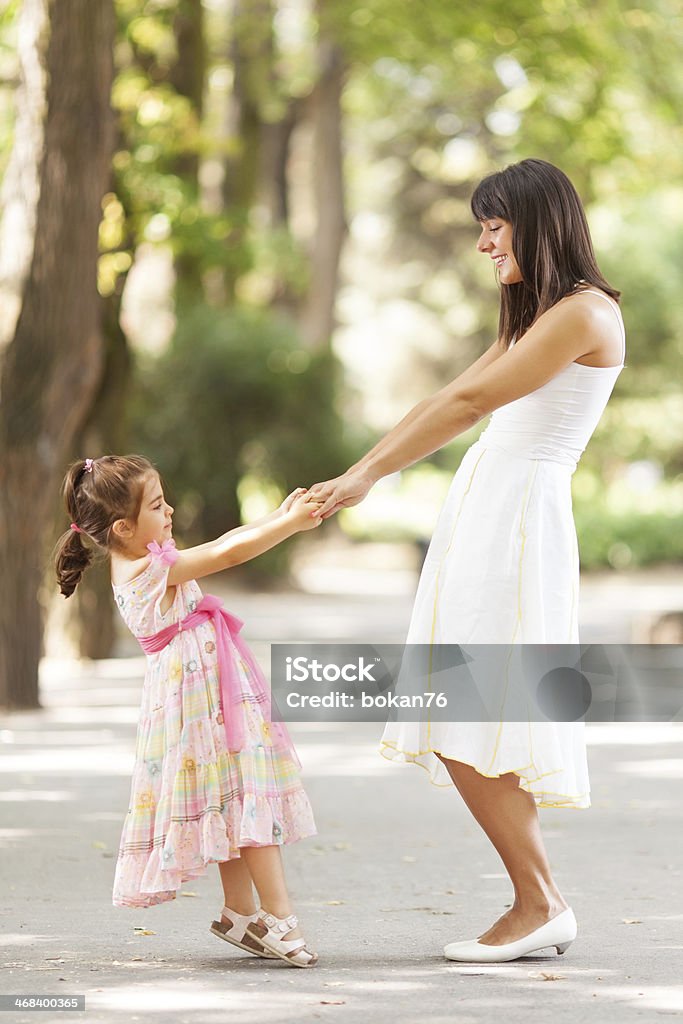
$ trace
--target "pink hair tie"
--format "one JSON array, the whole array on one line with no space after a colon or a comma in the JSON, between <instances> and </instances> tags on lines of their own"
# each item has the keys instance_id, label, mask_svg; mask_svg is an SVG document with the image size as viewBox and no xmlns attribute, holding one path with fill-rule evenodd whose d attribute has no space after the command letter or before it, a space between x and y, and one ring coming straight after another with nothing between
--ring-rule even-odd
<instances>
[{"instance_id":1,"label":"pink hair tie","mask_svg":"<svg viewBox=\"0 0 683 1024\"><path fill-rule=\"evenodd\" d=\"M70 525L70 529L78 533L82 533L83 532L80 527L76 524L72 522Z\"/></svg>"},{"instance_id":2,"label":"pink hair tie","mask_svg":"<svg viewBox=\"0 0 683 1024\"><path fill-rule=\"evenodd\" d=\"M85 462L85 472L92 472L93 462L95 460L86 457Z\"/></svg>"}]
</instances>

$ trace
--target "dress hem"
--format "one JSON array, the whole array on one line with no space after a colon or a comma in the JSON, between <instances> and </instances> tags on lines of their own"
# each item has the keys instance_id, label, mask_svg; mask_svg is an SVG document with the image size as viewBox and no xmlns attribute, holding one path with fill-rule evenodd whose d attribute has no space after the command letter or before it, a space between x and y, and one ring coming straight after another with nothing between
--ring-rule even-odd
<instances>
[{"instance_id":1,"label":"dress hem","mask_svg":"<svg viewBox=\"0 0 683 1024\"><path fill-rule=\"evenodd\" d=\"M445 783L436 782L428 765L422 763L418 758L430 754L441 754L451 760L457 760L472 767L481 775L487 778L499 778L503 774L513 773L518 775L520 779L520 788L531 794L539 807L562 807L570 809L588 809L590 805L590 792L576 795L553 793L549 794L561 798L556 801L549 801L538 797L531 787L533 783L529 783L520 773L524 769L532 765L525 765L492 775L483 771L475 764L460 756L456 757L433 748L415 753L405 751L389 742L382 740L380 745L379 752L385 759L394 763L415 764L429 773L430 784L443 789L454 784L451 779ZM537 777L534 781L552 774L555 774L562 769L555 769ZM577 801L589 800L588 804Z\"/></svg>"}]
</instances>

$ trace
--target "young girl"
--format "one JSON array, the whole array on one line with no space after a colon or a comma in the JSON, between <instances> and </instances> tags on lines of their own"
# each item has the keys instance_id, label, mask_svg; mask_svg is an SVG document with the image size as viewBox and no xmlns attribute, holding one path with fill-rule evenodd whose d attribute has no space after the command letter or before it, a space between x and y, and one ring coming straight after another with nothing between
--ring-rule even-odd
<instances>
[{"instance_id":1,"label":"young girl","mask_svg":"<svg viewBox=\"0 0 683 1024\"><path fill-rule=\"evenodd\" d=\"M73 463L64 479L63 494L72 526L58 541L54 566L62 595L71 596L97 548L109 554L114 596L123 619L148 655L128 813L123 828L113 890L114 906L148 907L175 898L180 884L204 874L208 863L218 862L225 899L221 917L209 928L215 935L257 956L281 959L295 967L313 967L319 957L307 948L290 907L279 847L316 833L311 807L299 779L300 764L283 723L271 722L268 687L256 662L239 634L242 622L225 611L217 598L202 594L196 579L248 561L298 532L318 526L321 518L310 516L318 505L299 487L272 514L204 544L178 552L171 537L173 508L166 502L158 473L143 456L105 456ZM255 908L252 881L262 906Z\"/></svg>"}]
</instances>

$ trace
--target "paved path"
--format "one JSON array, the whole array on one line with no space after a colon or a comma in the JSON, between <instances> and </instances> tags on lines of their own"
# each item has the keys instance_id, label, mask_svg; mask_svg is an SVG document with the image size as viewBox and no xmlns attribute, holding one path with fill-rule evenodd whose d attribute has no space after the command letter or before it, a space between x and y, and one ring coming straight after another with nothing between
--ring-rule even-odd
<instances>
[{"instance_id":1,"label":"paved path","mask_svg":"<svg viewBox=\"0 0 683 1024\"><path fill-rule=\"evenodd\" d=\"M433 788L418 767L389 764L377 754L378 726L329 724L292 725L320 834L285 851L289 881L308 938L321 954L321 965L313 971L297 971L240 954L207 931L222 902L217 868L210 865L204 878L187 884L174 902L140 911L111 907L111 890L117 846L128 797L143 662L123 641L119 658L88 665L50 659L43 662L42 710L6 716L1 723L0 845L2 849L1 990L6 993L86 994L85 1022L169 1021L207 1024L316 1021L487 1024L504 1013L506 1024L520 1024L535 1013L540 1021L650 1022L683 1015L683 838L681 823L683 724L588 725L593 806L586 811L540 810L554 874L579 921L579 937L564 956L533 957L503 965L458 965L441 959L443 943L480 934L512 901L500 860L453 789ZM245 631L262 658L265 639L323 636L333 626L337 634L393 642L403 634L410 608L409 587L382 594L233 594L229 606L249 624ZM17 1013L2 1019L32 1022L36 1014ZM65 1019L46 1013L40 1020Z\"/></svg>"}]
</instances>

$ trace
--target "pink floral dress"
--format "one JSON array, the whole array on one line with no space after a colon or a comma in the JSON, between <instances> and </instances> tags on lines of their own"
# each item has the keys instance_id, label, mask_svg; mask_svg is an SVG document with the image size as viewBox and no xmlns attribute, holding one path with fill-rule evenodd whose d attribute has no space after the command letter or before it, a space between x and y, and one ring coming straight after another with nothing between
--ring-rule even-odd
<instances>
[{"instance_id":1,"label":"pink floral dress","mask_svg":"<svg viewBox=\"0 0 683 1024\"><path fill-rule=\"evenodd\" d=\"M204 875L208 864L240 857L240 847L288 844L316 833L311 806L299 779L299 764L292 755L274 744L251 680L251 671L231 641L230 649L240 681L245 740L241 751L229 753L224 726L214 624L210 620L178 634L163 650L148 656L137 735L129 808L123 826L113 888L114 906L147 907L173 899L182 882ZM121 586L113 585L115 599L123 619L136 637L149 637L194 611L203 595L195 580L177 586L172 606L163 614L159 608L166 591L170 560L159 547L139 576Z\"/></svg>"}]
</instances>

